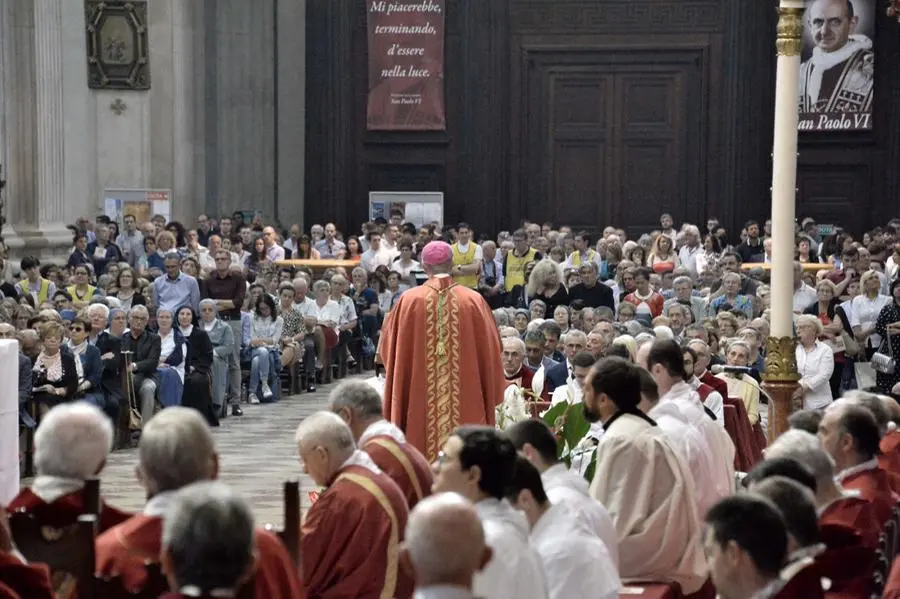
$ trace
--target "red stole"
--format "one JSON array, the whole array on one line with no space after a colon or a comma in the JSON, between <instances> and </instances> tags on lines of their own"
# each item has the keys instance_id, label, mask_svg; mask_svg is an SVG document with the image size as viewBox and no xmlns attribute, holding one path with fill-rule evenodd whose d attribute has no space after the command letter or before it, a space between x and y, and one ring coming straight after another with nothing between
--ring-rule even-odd
<instances>
[{"instance_id":1,"label":"red stole","mask_svg":"<svg viewBox=\"0 0 900 599\"><path fill-rule=\"evenodd\" d=\"M501 350L499 335L491 309L477 292L454 283L450 277L433 277L427 283L404 292L388 314L383 325L378 353L385 368L384 417L404 431L409 443L421 451L429 461L434 460L446 439L462 424L495 425L495 407L502 403L505 388L502 368L498 360Z\"/></svg>"},{"instance_id":2,"label":"red stole","mask_svg":"<svg viewBox=\"0 0 900 599\"><path fill-rule=\"evenodd\" d=\"M847 527L859 533L862 545L873 549L878 547L878 539L882 526L878 521L873 504L866 500L859 497L848 497L841 498L827 506L819 518L820 529L824 530L829 526Z\"/></svg>"},{"instance_id":3,"label":"red stole","mask_svg":"<svg viewBox=\"0 0 900 599\"><path fill-rule=\"evenodd\" d=\"M340 470L316 502L312 504L302 525L302 571L309 596L316 599L378 599L382 597L406 599L412 596L413 584L398 567L399 545L403 539L408 513L406 501L400 488L385 473L375 473L362 466L349 466Z\"/></svg>"},{"instance_id":4,"label":"red stole","mask_svg":"<svg viewBox=\"0 0 900 599\"><path fill-rule=\"evenodd\" d=\"M9 513L20 511L30 514L43 525L59 528L68 526L76 522L79 516L85 513L82 491L78 491L62 496L49 504L32 492L29 487L21 491L10 503L6 508ZM102 502L99 529L102 532L127 520L131 515L121 511Z\"/></svg>"},{"instance_id":5,"label":"red stole","mask_svg":"<svg viewBox=\"0 0 900 599\"><path fill-rule=\"evenodd\" d=\"M422 454L414 447L407 443L400 443L390 435L379 435L368 439L361 449L369 455L378 467L396 483L403 493L410 510L422 499L430 495L433 482L433 477L429 464Z\"/></svg>"},{"instance_id":6,"label":"red stole","mask_svg":"<svg viewBox=\"0 0 900 599\"><path fill-rule=\"evenodd\" d=\"M888 431L881 440L880 445L881 455L878 456L879 466L891 473L896 475L900 475L900 430Z\"/></svg>"},{"instance_id":7,"label":"red stole","mask_svg":"<svg viewBox=\"0 0 900 599\"><path fill-rule=\"evenodd\" d=\"M111 529L98 537L96 543L97 575L104 576L120 575L126 588L133 592L140 590L146 582L145 562L158 562L161 549L162 519L138 514L125 522ZM253 577L256 596L274 599L301 599L305 597L296 571L286 550L277 537L261 529L257 529L255 538L257 555Z\"/></svg>"},{"instance_id":8,"label":"red stole","mask_svg":"<svg viewBox=\"0 0 900 599\"><path fill-rule=\"evenodd\" d=\"M716 377L707 369L699 379L702 383L711 387L722 396L723 400L728 397L728 386L726 382Z\"/></svg>"},{"instance_id":9,"label":"red stole","mask_svg":"<svg viewBox=\"0 0 900 599\"><path fill-rule=\"evenodd\" d=\"M875 512L876 520L879 524L879 530L883 528L884 523L892 517L892 509L898 498L891 488L891 481L887 472L879 467L854 474L843 479L840 484L845 489L859 491L860 497L872 503Z\"/></svg>"},{"instance_id":10,"label":"red stole","mask_svg":"<svg viewBox=\"0 0 900 599\"><path fill-rule=\"evenodd\" d=\"M50 575L46 567L40 564L30 565L22 562L10 554L0 551L0 599L54 599L55 595L51 587Z\"/></svg>"}]
</instances>

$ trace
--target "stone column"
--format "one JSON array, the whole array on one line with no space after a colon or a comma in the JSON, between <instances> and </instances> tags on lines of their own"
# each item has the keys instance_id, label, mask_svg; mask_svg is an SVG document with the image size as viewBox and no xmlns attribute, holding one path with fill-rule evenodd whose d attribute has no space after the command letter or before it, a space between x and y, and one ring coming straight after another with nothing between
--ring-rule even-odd
<instances>
[{"instance_id":1,"label":"stone column","mask_svg":"<svg viewBox=\"0 0 900 599\"><path fill-rule=\"evenodd\" d=\"M802 38L804 0L782 0L778 9L776 94L774 131L772 198L772 215L773 261L771 273L771 333L766 342L765 374L763 388L770 397L769 408L768 435L770 443L788 428L787 419L793 408L793 394L799 386L795 354L796 343L793 331L793 261L798 133L798 87Z\"/></svg>"},{"instance_id":2,"label":"stone column","mask_svg":"<svg viewBox=\"0 0 900 599\"><path fill-rule=\"evenodd\" d=\"M65 177L63 67L62 0L34 0L34 37L36 84L36 120L35 125L37 146L35 176L36 201L32 201L30 210L26 210L23 225L16 229L25 243L24 253L31 253L45 258L60 257L67 251L72 241L71 233L65 227L65 204L66 200Z\"/></svg>"}]
</instances>

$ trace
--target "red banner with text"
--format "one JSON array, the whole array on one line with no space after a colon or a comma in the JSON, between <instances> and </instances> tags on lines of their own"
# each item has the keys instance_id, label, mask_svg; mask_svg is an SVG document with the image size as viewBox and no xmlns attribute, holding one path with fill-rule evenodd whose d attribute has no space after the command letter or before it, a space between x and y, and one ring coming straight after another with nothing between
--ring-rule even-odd
<instances>
[{"instance_id":1,"label":"red banner with text","mask_svg":"<svg viewBox=\"0 0 900 599\"><path fill-rule=\"evenodd\" d=\"M372 130L444 130L446 126L444 103L444 68L445 0L367 0L368 14L369 89L367 113L367 129Z\"/></svg>"}]
</instances>

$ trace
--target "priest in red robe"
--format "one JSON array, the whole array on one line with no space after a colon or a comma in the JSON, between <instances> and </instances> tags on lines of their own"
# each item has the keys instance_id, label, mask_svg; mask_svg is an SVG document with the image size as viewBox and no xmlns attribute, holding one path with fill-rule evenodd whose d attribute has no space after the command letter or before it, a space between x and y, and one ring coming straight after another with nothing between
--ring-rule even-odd
<instances>
[{"instance_id":1,"label":"priest in red robe","mask_svg":"<svg viewBox=\"0 0 900 599\"><path fill-rule=\"evenodd\" d=\"M872 503L877 521L882 525L891 518L893 505L899 500L893 491L889 474L879 466L876 456L879 450L880 432L875 418L869 410L849 402L837 402L826 411L819 428L819 436L823 447L834 459L837 472L836 480L844 489L858 492L859 497Z\"/></svg>"},{"instance_id":2,"label":"priest in red robe","mask_svg":"<svg viewBox=\"0 0 900 599\"><path fill-rule=\"evenodd\" d=\"M187 486L176 494L165 517L163 527L162 566L174 593L165 596L173 598L203 596L214 597L240 597L242 588L254 574L254 540L256 536L250 505L227 486L217 482L202 482Z\"/></svg>"},{"instance_id":3,"label":"priest in red robe","mask_svg":"<svg viewBox=\"0 0 900 599\"><path fill-rule=\"evenodd\" d=\"M319 485L326 488L309 510L302 526L302 571L310 599L377 599L384 597L407 599L412 596L413 588L412 580L398 568L399 548L404 536L408 512L407 504L402 492L395 482L377 467L367 453L357 450L351 431L344 421L332 412L318 412L306 418L297 428L296 439L304 471Z\"/></svg>"},{"instance_id":4,"label":"priest in red robe","mask_svg":"<svg viewBox=\"0 0 900 599\"><path fill-rule=\"evenodd\" d=\"M525 355L526 347L524 342L518 337L506 337L501 340L502 353L501 358L505 379L504 388L516 386L524 390L528 401L540 401L544 386L542 381L535 385L536 372L525 366Z\"/></svg>"},{"instance_id":5,"label":"priest in red robe","mask_svg":"<svg viewBox=\"0 0 900 599\"><path fill-rule=\"evenodd\" d=\"M44 526L61 528L72 524L88 510L84 503L83 492L84 480L99 475L105 465L112 442L113 432L109 419L101 410L84 402L60 404L50 410L42 420L35 434L35 450L34 461L37 474L30 488L23 489L7 506L9 513L29 513ZM129 515L104 503L100 507L99 529L103 531L127 519Z\"/></svg>"},{"instance_id":6,"label":"priest in red robe","mask_svg":"<svg viewBox=\"0 0 900 599\"><path fill-rule=\"evenodd\" d=\"M484 299L475 291L454 282L453 254L449 243L434 241L424 247L421 260L429 279L424 285L406 291L389 312L382 329L378 358L384 364L386 375L384 403L385 417L402 429L410 443L420 450L429 462L435 459L445 439L461 424L495 424L495 409L503 400L504 378L499 362L500 342L493 314Z\"/></svg>"},{"instance_id":7,"label":"priest in red robe","mask_svg":"<svg viewBox=\"0 0 900 599\"><path fill-rule=\"evenodd\" d=\"M97 571L100 576L121 575L126 587L135 592L147 584L145 563L158 561L163 543L163 520L180 489L197 482L214 480L218 473L218 457L213 439L205 419L194 409L176 406L161 411L144 425L139 447L138 482L146 491L148 499L143 511L98 537L96 543ZM251 574L256 596L271 599L295 599L304 597L297 570L286 549L277 537L261 529L255 529L256 559Z\"/></svg>"},{"instance_id":8,"label":"priest in red robe","mask_svg":"<svg viewBox=\"0 0 900 599\"><path fill-rule=\"evenodd\" d=\"M433 481L433 475L429 464L422 454L408 442L400 429L383 418L383 407L381 398L377 390L366 382L355 380L342 382L330 394L330 410L340 416L346 422L352 433L357 446L371 457L375 464L399 486L405 497L410 510L420 501L430 494Z\"/></svg>"}]
</instances>

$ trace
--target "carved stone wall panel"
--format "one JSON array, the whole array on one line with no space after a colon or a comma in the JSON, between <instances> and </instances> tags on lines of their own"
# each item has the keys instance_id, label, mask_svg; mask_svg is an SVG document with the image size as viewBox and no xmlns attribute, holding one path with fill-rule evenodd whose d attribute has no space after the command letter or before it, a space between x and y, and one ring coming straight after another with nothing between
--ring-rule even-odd
<instances>
[{"instance_id":1,"label":"carved stone wall panel","mask_svg":"<svg viewBox=\"0 0 900 599\"><path fill-rule=\"evenodd\" d=\"M641 33L682 31L691 33L716 32L724 29L725 13L722 0L673 0L668 2L631 0L564 2L556 2L545 0L531 0L527 2L519 2L512 14L511 30L516 33L527 34L576 33Z\"/></svg>"}]
</instances>

